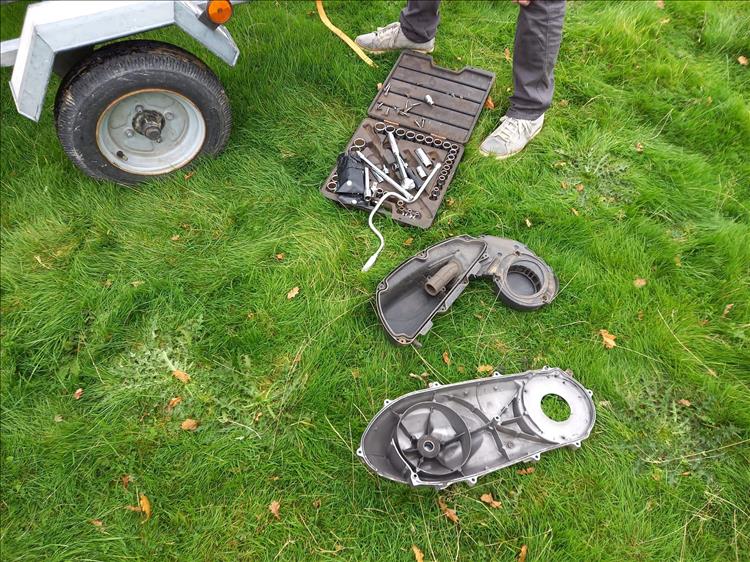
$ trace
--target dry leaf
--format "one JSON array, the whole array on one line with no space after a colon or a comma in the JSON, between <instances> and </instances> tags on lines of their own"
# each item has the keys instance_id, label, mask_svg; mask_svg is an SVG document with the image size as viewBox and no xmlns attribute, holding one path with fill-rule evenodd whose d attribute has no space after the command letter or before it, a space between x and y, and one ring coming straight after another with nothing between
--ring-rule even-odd
<instances>
[{"instance_id":1,"label":"dry leaf","mask_svg":"<svg viewBox=\"0 0 750 562\"><path fill-rule=\"evenodd\" d=\"M703 319L699 321L699 325L703 327L704 326L706 326L709 322L709 320L707 319Z\"/></svg>"},{"instance_id":2,"label":"dry leaf","mask_svg":"<svg viewBox=\"0 0 750 562\"><path fill-rule=\"evenodd\" d=\"M173 241L177 241L181 238L179 234L174 234L176 235L171 236L170 240Z\"/></svg>"},{"instance_id":3,"label":"dry leaf","mask_svg":"<svg viewBox=\"0 0 750 562\"><path fill-rule=\"evenodd\" d=\"M191 376L182 370L176 369L172 371L172 375L179 380L184 383L186 383L190 382L191 378Z\"/></svg>"},{"instance_id":4,"label":"dry leaf","mask_svg":"<svg viewBox=\"0 0 750 562\"><path fill-rule=\"evenodd\" d=\"M639 310L637 314L637 318L639 321L643 320L644 316L644 314L643 310Z\"/></svg>"},{"instance_id":5,"label":"dry leaf","mask_svg":"<svg viewBox=\"0 0 750 562\"><path fill-rule=\"evenodd\" d=\"M569 183L565 181L561 181L560 184L561 188L566 189L570 188L569 187Z\"/></svg>"},{"instance_id":6,"label":"dry leaf","mask_svg":"<svg viewBox=\"0 0 750 562\"><path fill-rule=\"evenodd\" d=\"M477 367L477 372L482 373L487 373L492 372L494 371L494 367L493 365L485 364L486 365L481 365Z\"/></svg>"},{"instance_id":7,"label":"dry leaf","mask_svg":"<svg viewBox=\"0 0 750 562\"><path fill-rule=\"evenodd\" d=\"M746 56L742 55L740 56L739 56L737 60L740 65L744 66L748 66L748 59Z\"/></svg>"},{"instance_id":8,"label":"dry leaf","mask_svg":"<svg viewBox=\"0 0 750 562\"><path fill-rule=\"evenodd\" d=\"M132 479L132 477L128 474L126 474L121 477L121 482L125 490L127 490L129 486L129 484Z\"/></svg>"},{"instance_id":9,"label":"dry leaf","mask_svg":"<svg viewBox=\"0 0 750 562\"><path fill-rule=\"evenodd\" d=\"M192 171L184 175L184 180L186 181L190 179L195 173L195 171Z\"/></svg>"},{"instance_id":10,"label":"dry leaf","mask_svg":"<svg viewBox=\"0 0 750 562\"><path fill-rule=\"evenodd\" d=\"M575 189L579 192L583 192L585 188L583 183L579 183L575 185Z\"/></svg>"},{"instance_id":11,"label":"dry leaf","mask_svg":"<svg viewBox=\"0 0 750 562\"><path fill-rule=\"evenodd\" d=\"M186 418L181 424L181 429L187 431L194 431L198 428L199 424L197 420L190 418Z\"/></svg>"},{"instance_id":12,"label":"dry leaf","mask_svg":"<svg viewBox=\"0 0 750 562\"><path fill-rule=\"evenodd\" d=\"M576 216L579 216L579 211L575 208L571 208L571 212Z\"/></svg>"},{"instance_id":13,"label":"dry leaf","mask_svg":"<svg viewBox=\"0 0 750 562\"><path fill-rule=\"evenodd\" d=\"M90 520L90 524L91 524L96 527L103 527L103 521L99 519L94 519Z\"/></svg>"},{"instance_id":14,"label":"dry leaf","mask_svg":"<svg viewBox=\"0 0 750 562\"><path fill-rule=\"evenodd\" d=\"M293 287L287 294L287 299L292 299L296 297L299 293L300 290L299 287Z\"/></svg>"},{"instance_id":15,"label":"dry leaf","mask_svg":"<svg viewBox=\"0 0 750 562\"><path fill-rule=\"evenodd\" d=\"M527 545L523 544L521 548L519 554L518 562L525 562L526 560L528 549Z\"/></svg>"},{"instance_id":16,"label":"dry leaf","mask_svg":"<svg viewBox=\"0 0 750 562\"><path fill-rule=\"evenodd\" d=\"M403 243L404 246L411 246L413 242L413 238L412 237L408 237Z\"/></svg>"},{"instance_id":17,"label":"dry leaf","mask_svg":"<svg viewBox=\"0 0 750 562\"><path fill-rule=\"evenodd\" d=\"M664 9L665 5L665 4L664 0L655 0L655 4L658 9Z\"/></svg>"},{"instance_id":18,"label":"dry leaf","mask_svg":"<svg viewBox=\"0 0 750 562\"><path fill-rule=\"evenodd\" d=\"M139 501L139 505L142 511L146 516L143 522L147 521L150 519L152 511L150 502L146 495L140 493Z\"/></svg>"},{"instance_id":19,"label":"dry leaf","mask_svg":"<svg viewBox=\"0 0 750 562\"><path fill-rule=\"evenodd\" d=\"M140 506L136 506L128 505L130 506L125 506L125 509L130 511L140 513L142 512L142 508Z\"/></svg>"},{"instance_id":20,"label":"dry leaf","mask_svg":"<svg viewBox=\"0 0 750 562\"><path fill-rule=\"evenodd\" d=\"M733 309L734 305L735 304L731 303L726 305L722 314L722 317L726 318L732 309Z\"/></svg>"},{"instance_id":21,"label":"dry leaf","mask_svg":"<svg viewBox=\"0 0 750 562\"><path fill-rule=\"evenodd\" d=\"M685 407L689 407L691 406L691 402L689 400L685 399L681 399L677 401L680 405Z\"/></svg>"},{"instance_id":22,"label":"dry leaf","mask_svg":"<svg viewBox=\"0 0 750 562\"><path fill-rule=\"evenodd\" d=\"M412 550L414 554L415 560L415 562L424 562L424 554L421 549L417 546L416 545L412 545Z\"/></svg>"},{"instance_id":23,"label":"dry leaf","mask_svg":"<svg viewBox=\"0 0 750 562\"><path fill-rule=\"evenodd\" d=\"M382 89L383 85L382 83L377 83L377 89L378 91Z\"/></svg>"},{"instance_id":24,"label":"dry leaf","mask_svg":"<svg viewBox=\"0 0 750 562\"><path fill-rule=\"evenodd\" d=\"M457 515L455 510L447 507L444 500L441 496L438 496L438 505L442 513L450 520L455 523L459 523L459 519Z\"/></svg>"},{"instance_id":25,"label":"dry leaf","mask_svg":"<svg viewBox=\"0 0 750 562\"><path fill-rule=\"evenodd\" d=\"M277 520L280 520L280 504L278 501L274 500L269 504L268 508L269 510Z\"/></svg>"},{"instance_id":26,"label":"dry leaf","mask_svg":"<svg viewBox=\"0 0 750 562\"><path fill-rule=\"evenodd\" d=\"M610 333L605 329L601 329L599 332L602 338L603 344L605 348L610 349L615 348L617 344L615 342L616 336Z\"/></svg>"},{"instance_id":27,"label":"dry leaf","mask_svg":"<svg viewBox=\"0 0 750 562\"><path fill-rule=\"evenodd\" d=\"M74 395L73 395L76 400L79 400L82 396L84 392L84 389L82 388L78 388L74 393Z\"/></svg>"},{"instance_id":28,"label":"dry leaf","mask_svg":"<svg viewBox=\"0 0 750 562\"><path fill-rule=\"evenodd\" d=\"M517 474L522 475L529 475L535 472L535 467L530 466L519 470L517 470Z\"/></svg>"},{"instance_id":29,"label":"dry leaf","mask_svg":"<svg viewBox=\"0 0 750 562\"><path fill-rule=\"evenodd\" d=\"M444 351L442 355L442 359L444 363L448 366L452 365L451 364L451 360L449 355L447 351Z\"/></svg>"},{"instance_id":30,"label":"dry leaf","mask_svg":"<svg viewBox=\"0 0 750 562\"><path fill-rule=\"evenodd\" d=\"M320 508L322 503L320 499L317 499L312 502L312 505L316 510Z\"/></svg>"},{"instance_id":31,"label":"dry leaf","mask_svg":"<svg viewBox=\"0 0 750 562\"><path fill-rule=\"evenodd\" d=\"M504 57L507 62L512 62L512 58L510 50L507 46L504 50Z\"/></svg>"},{"instance_id":32,"label":"dry leaf","mask_svg":"<svg viewBox=\"0 0 750 562\"><path fill-rule=\"evenodd\" d=\"M531 228L532 226L532 224L529 218L525 218L525 223L528 228Z\"/></svg>"},{"instance_id":33,"label":"dry leaf","mask_svg":"<svg viewBox=\"0 0 750 562\"><path fill-rule=\"evenodd\" d=\"M491 493L486 493L480 496L480 500L485 503L491 507L496 509L502 507L502 503L494 499Z\"/></svg>"},{"instance_id":34,"label":"dry leaf","mask_svg":"<svg viewBox=\"0 0 750 562\"><path fill-rule=\"evenodd\" d=\"M455 200L453 198L449 197L447 198L446 199L446 203L449 208L455 204Z\"/></svg>"},{"instance_id":35,"label":"dry leaf","mask_svg":"<svg viewBox=\"0 0 750 562\"><path fill-rule=\"evenodd\" d=\"M130 283L133 287L137 287L136 288L144 284L144 281L140 280L135 280Z\"/></svg>"},{"instance_id":36,"label":"dry leaf","mask_svg":"<svg viewBox=\"0 0 750 562\"><path fill-rule=\"evenodd\" d=\"M644 148L642 143L638 142L636 143L635 144L635 148L636 152L641 153L643 152Z\"/></svg>"},{"instance_id":37,"label":"dry leaf","mask_svg":"<svg viewBox=\"0 0 750 562\"><path fill-rule=\"evenodd\" d=\"M182 398L180 396L176 396L169 400L167 407L167 410L170 411L174 409L178 404L182 402Z\"/></svg>"},{"instance_id":38,"label":"dry leaf","mask_svg":"<svg viewBox=\"0 0 750 562\"><path fill-rule=\"evenodd\" d=\"M636 278L633 282L633 283L636 288L640 288L644 287L647 283L647 280L642 278Z\"/></svg>"},{"instance_id":39,"label":"dry leaf","mask_svg":"<svg viewBox=\"0 0 750 562\"><path fill-rule=\"evenodd\" d=\"M488 96L484 104L484 108L490 110L491 110L495 109L495 105L493 100L492 100L491 96Z\"/></svg>"},{"instance_id":40,"label":"dry leaf","mask_svg":"<svg viewBox=\"0 0 750 562\"><path fill-rule=\"evenodd\" d=\"M283 253L279 253L275 254L275 259L279 261L281 261L285 258L285 254Z\"/></svg>"},{"instance_id":41,"label":"dry leaf","mask_svg":"<svg viewBox=\"0 0 750 562\"><path fill-rule=\"evenodd\" d=\"M61 423L63 420L63 416L58 414L54 416L54 422L57 423Z\"/></svg>"}]
</instances>

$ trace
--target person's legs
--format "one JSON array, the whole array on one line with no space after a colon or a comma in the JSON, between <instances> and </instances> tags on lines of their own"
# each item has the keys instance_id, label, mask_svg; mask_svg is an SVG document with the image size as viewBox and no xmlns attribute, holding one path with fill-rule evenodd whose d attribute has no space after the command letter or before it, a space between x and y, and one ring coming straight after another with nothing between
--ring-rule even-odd
<instances>
[{"instance_id":1,"label":"person's legs","mask_svg":"<svg viewBox=\"0 0 750 562\"><path fill-rule=\"evenodd\" d=\"M417 43L423 43L434 39L440 19L439 12L440 0L408 0L407 6L402 9L400 16L401 29L405 36L410 40Z\"/></svg>"},{"instance_id":2,"label":"person's legs","mask_svg":"<svg viewBox=\"0 0 750 562\"><path fill-rule=\"evenodd\" d=\"M497 129L480 144L480 153L500 159L504 159L521 151L541 130L544 122L544 113L551 105L554 88L554 68L560 47L565 9L565 0L532 0L528 6L520 6L515 36L513 66L514 82L514 92L510 99L510 106Z\"/></svg>"},{"instance_id":3,"label":"person's legs","mask_svg":"<svg viewBox=\"0 0 750 562\"><path fill-rule=\"evenodd\" d=\"M507 113L509 117L528 120L534 120L541 116L551 105L554 88L554 69L561 43L563 23L566 8L565 0L532 0L530 5L519 8L514 47L513 62L514 92L510 99L510 107Z\"/></svg>"},{"instance_id":4,"label":"person's legs","mask_svg":"<svg viewBox=\"0 0 750 562\"><path fill-rule=\"evenodd\" d=\"M355 42L364 49L372 53L377 54L396 50L409 49L429 53L434 49L435 36L438 24L440 20L439 13L440 0L409 0L406 7L402 10L399 22L394 22L373 32L356 37Z\"/></svg>"}]
</instances>

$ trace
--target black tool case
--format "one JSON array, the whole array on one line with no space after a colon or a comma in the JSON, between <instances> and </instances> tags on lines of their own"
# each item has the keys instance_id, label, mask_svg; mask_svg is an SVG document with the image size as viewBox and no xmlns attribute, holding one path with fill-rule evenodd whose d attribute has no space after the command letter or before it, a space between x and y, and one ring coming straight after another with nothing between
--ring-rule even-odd
<instances>
[{"instance_id":1,"label":"black tool case","mask_svg":"<svg viewBox=\"0 0 750 562\"><path fill-rule=\"evenodd\" d=\"M409 225L427 228L431 226L464 152L464 145L469 139L495 79L494 73L471 67L454 71L436 66L430 56L410 51L403 51L369 108L368 117L360 125L347 145L345 151L360 149L367 158L379 167L386 166L389 170L394 169L395 159L390 149L383 126L393 131L402 154L410 167L420 165L415 150L421 147L433 163L430 167L422 167L428 175L437 162L441 163L443 168L416 202L404 205L392 199L387 200L379 210L384 213L390 213L393 219ZM338 187L335 167L320 189L324 196L347 207L370 211L377 201L374 197L370 202L359 201L336 192ZM391 188L384 182L377 184L387 191ZM432 105L426 101L426 95L432 99ZM390 176L398 181L394 173Z\"/></svg>"}]
</instances>

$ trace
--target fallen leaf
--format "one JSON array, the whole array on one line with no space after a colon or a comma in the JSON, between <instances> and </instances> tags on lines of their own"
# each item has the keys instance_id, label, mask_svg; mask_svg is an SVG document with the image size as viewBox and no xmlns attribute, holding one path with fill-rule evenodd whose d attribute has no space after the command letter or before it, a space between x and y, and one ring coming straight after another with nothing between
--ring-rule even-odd
<instances>
[{"instance_id":1,"label":"fallen leaf","mask_svg":"<svg viewBox=\"0 0 750 562\"><path fill-rule=\"evenodd\" d=\"M182 398L180 396L176 396L169 400L167 407L168 412L169 411L173 410L176 406L182 402Z\"/></svg>"},{"instance_id":2,"label":"fallen leaf","mask_svg":"<svg viewBox=\"0 0 750 562\"><path fill-rule=\"evenodd\" d=\"M442 354L442 359L444 363L448 366L452 365L451 364L451 360L449 355L447 351L444 351Z\"/></svg>"},{"instance_id":3,"label":"fallen leaf","mask_svg":"<svg viewBox=\"0 0 750 562\"><path fill-rule=\"evenodd\" d=\"M292 299L296 297L299 293L300 290L299 287L293 287L287 294L287 299Z\"/></svg>"},{"instance_id":4,"label":"fallen leaf","mask_svg":"<svg viewBox=\"0 0 750 562\"><path fill-rule=\"evenodd\" d=\"M199 424L197 420L190 418L186 418L181 424L181 429L187 431L194 431L198 428Z\"/></svg>"},{"instance_id":5,"label":"fallen leaf","mask_svg":"<svg viewBox=\"0 0 750 562\"><path fill-rule=\"evenodd\" d=\"M579 192L583 192L585 188L583 183L578 183L575 185L575 189Z\"/></svg>"},{"instance_id":6,"label":"fallen leaf","mask_svg":"<svg viewBox=\"0 0 750 562\"><path fill-rule=\"evenodd\" d=\"M743 55L740 55L737 60L740 65L744 66L748 66L748 62L749 62L747 57Z\"/></svg>"},{"instance_id":7,"label":"fallen leaf","mask_svg":"<svg viewBox=\"0 0 750 562\"><path fill-rule=\"evenodd\" d=\"M491 96L488 96L484 104L484 108L490 110L491 110L495 109L495 105L493 100L492 100Z\"/></svg>"},{"instance_id":8,"label":"fallen leaf","mask_svg":"<svg viewBox=\"0 0 750 562\"><path fill-rule=\"evenodd\" d=\"M413 242L413 238L412 237L408 237L403 243L404 246L411 246Z\"/></svg>"},{"instance_id":9,"label":"fallen leaf","mask_svg":"<svg viewBox=\"0 0 750 562\"><path fill-rule=\"evenodd\" d=\"M383 85L382 83L377 83L377 87L376 85L378 91L382 89Z\"/></svg>"},{"instance_id":10,"label":"fallen leaf","mask_svg":"<svg viewBox=\"0 0 750 562\"><path fill-rule=\"evenodd\" d=\"M285 254L283 253L279 253L275 254L275 259L279 261L281 261L285 258Z\"/></svg>"},{"instance_id":11,"label":"fallen leaf","mask_svg":"<svg viewBox=\"0 0 750 562\"><path fill-rule=\"evenodd\" d=\"M412 545L412 550L414 554L415 560L415 562L424 562L424 554L421 549L417 546L416 545Z\"/></svg>"},{"instance_id":12,"label":"fallen leaf","mask_svg":"<svg viewBox=\"0 0 750 562\"><path fill-rule=\"evenodd\" d=\"M312 505L316 510L320 508L322 503L320 499L317 499L312 502Z\"/></svg>"},{"instance_id":13,"label":"fallen leaf","mask_svg":"<svg viewBox=\"0 0 750 562\"><path fill-rule=\"evenodd\" d=\"M181 236L178 234L174 234L176 235L171 236L170 240L172 241L176 241L180 240Z\"/></svg>"},{"instance_id":14,"label":"fallen leaf","mask_svg":"<svg viewBox=\"0 0 750 562\"><path fill-rule=\"evenodd\" d=\"M141 511L145 514L145 518L143 522L147 521L150 519L152 511L151 504L147 496L141 493L139 499L139 504Z\"/></svg>"},{"instance_id":15,"label":"fallen leaf","mask_svg":"<svg viewBox=\"0 0 750 562\"><path fill-rule=\"evenodd\" d=\"M637 288L641 288L647 285L647 280L642 278L636 278L633 282L634 286Z\"/></svg>"},{"instance_id":16,"label":"fallen leaf","mask_svg":"<svg viewBox=\"0 0 750 562\"><path fill-rule=\"evenodd\" d=\"M103 521L99 519L94 519L90 520L90 524L91 524L96 527L103 527Z\"/></svg>"},{"instance_id":17,"label":"fallen leaf","mask_svg":"<svg viewBox=\"0 0 750 562\"><path fill-rule=\"evenodd\" d=\"M535 467L530 467L532 466L517 470L517 474L522 475L529 475L535 472Z\"/></svg>"},{"instance_id":18,"label":"fallen leaf","mask_svg":"<svg viewBox=\"0 0 750 562\"><path fill-rule=\"evenodd\" d=\"M479 365L477 368L477 372L482 373L486 373L493 372L494 370L494 366L492 365L487 364L483 365Z\"/></svg>"},{"instance_id":19,"label":"fallen leaf","mask_svg":"<svg viewBox=\"0 0 750 562\"><path fill-rule=\"evenodd\" d=\"M79 400L82 396L84 392L84 389L82 388L78 388L74 393L73 395L75 399L75 400Z\"/></svg>"},{"instance_id":20,"label":"fallen leaf","mask_svg":"<svg viewBox=\"0 0 750 562\"><path fill-rule=\"evenodd\" d=\"M184 175L184 180L186 181L190 179L195 173L195 171L192 171Z\"/></svg>"},{"instance_id":21,"label":"fallen leaf","mask_svg":"<svg viewBox=\"0 0 750 562\"><path fill-rule=\"evenodd\" d=\"M579 216L579 211L575 208L571 208L571 212L576 216Z\"/></svg>"},{"instance_id":22,"label":"fallen leaf","mask_svg":"<svg viewBox=\"0 0 750 562\"><path fill-rule=\"evenodd\" d=\"M130 283L133 287L137 287L136 288L144 284L144 281L140 280L135 280Z\"/></svg>"},{"instance_id":23,"label":"fallen leaf","mask_svg":"<svg viewBox=\"0 0 750 562\"><path fill-rule=\"evenodd\" d=\"M680 405L685 407L689 407L691 406L691 402L687 399L681 399L677 401Z\"/></svg>"},{"instance_id":24,"label":"fallen leaf","mask_svg":"<svg viewBox=\"0 0 750 562\"><path fill-rule=\"evenodd\" d=\"M603 344L605 348L610 349L615 348L617 344L615 342L616 336L610 333L605 329L601 329L599 332L602 338Z\"/></svg>"},{"instance_id":25,"label":"fallen leaf","mask_svg":"<svg viewBox=\"0 0 750 562\"><path fill-rule=\"evenodd\" d=\"M709 322L709 320L707 319L703 319L699 321L699 325L703 327L704 326L706 326Z\"/></svg>"},{"instance_id":26,"label":"fallen leaf","mask_svg":"<svg viewBox=\"0 0 750 562\"><path fill-rule=\"evenodd\" d=\"M664 0L655 0L655 4L658 9L663 9L665 8L665 4Z\"/></svg>"},{"instance_id":27,"label":"fallen leaf","mask_svg":"<svg viewBox=\"0 0 750 562\"><path fill-rule=\"evenodd\" d=\"M172 375L179 380L184 383L186 383L190 382L191 378L191 376L182 370L176 369L172 371Z\"/></svg>"},{"instance_id":28,"label":"fallen leaf","mask_svg":"<svg viewBox=\"0 0 750 562\"><path fill-rule=\"evenodd\" d=\"M259 412L256 412L253 418L254 423L257 423L263 415L263 412L261 411L257 411Z\"/></svg>"},{"instance_id":29,"label":"fallen leaf","mask_svg":"<svg viewBox=\"0 0 750 562\"><path fill-rule=\"evenodd\" d=\"M63 416L61 415L55 415L54 418L54 422L57 423L61 423L63 420Z\"/></svg>"},{"instance_id":30,"label":"fallen leaf","mask_svg":"<svg viewBox=\"0 0 750 562\"><path fill-rule=\"evenodd\" d=\"M268 508L269 510L277 520L280 520L280 504L278 501L274 500L269 504Z\"/></svg>"},{"instance_id":31,"label":"fallen leaf","mask_svg":"<svg viewBox=\"0 0 750 562\"><path fill-rule=\"evenodd\" d=\"M641 153L643 152L644 148L642 143L638 142L634 144L636 152Z\"/></svg>"},{"instance_id":32,"label":"fallen leaf","mask_svg":"<svg viewBox=\"0 0 750 562\"><path fill-rule=\"evenodd\" d=\"M510 49L507 46L504 50L504 57L507 62L512 62L512 58Z\"/></svg>"},{"instance_id":33,"label":"fallen leaf","mask_svg":"<svg viewBox=\"0 0 750 562\"><path fill-rule=\"evenodd\" d=\"M459 523L459 519L455 510L447 507L444 500L441 496L438 496L438 505L442 513L450 520L455 523Z\"/></svg>"},{"instance_id":34,"label":"fallen leaf","mask_svg":"<svg viewBox=\"0 0 750 562\"><path fill-rule=\"evenodd\" d=\"M446 203L449 208L455 204L455 200L453 198L449 197L447 198L446 199Z\"/></svg>"},{"instance_id":35,"label":"fallen leaf","mask_svg":"<svg viewBox=\"0 0 750 562\"><path fill-rule=\"evenodd\" d=\"M485 503L491 507L496 509L502 507L502 503L494 499L491 493L486 493L480 496L480 500Z\"/></svg>"},{"instance_id":36,"label":"fallen leaf","mask_svg":"<svg viewBox=\"0 0 750 562\"><path fill-rule=\"evenodd\" d=\"M722 317L726 318L732 309L733 309L734 305L735 304L731 303L726 305L722 314Z\"/></svg>"},{"instance_id":37,"label":"fallen leaf","mask_svg":"<svg viewBox=\"0 0 750 562\"><path fill-rule=\"evenodd\" d=\"M129 486L129 484L132 479L132 477L128 474L126 474L121 477L121 482L125 490L127 490Z\"/></svg>"},{"instance_id":38,"label":"fallen leaf","mask_svg":"<svg viewBox=\"0 0 750 562\"><path fill-rule=\"evenodd\" d=\"M532 224L529 218L525 218L525 223L528 228L531 228L532 226Z\"/></svg>"},{"instance_id":39,"label":"fallen leaf","mask_svg":"<svg viewBox=\"0 0 750 562\"><path fill-rule=\"evenodd\" d=\"M644 316L644 312L643 310L639 310L637 314L637 318L639 321L643 320Z\"/></svg>"},{"instance_id":40,"label":"fallen leaf","mask_svg":"<svg viewBox=\"0 0 750 562\"><path fill-rule=\"evenodd\" d=\"M569 183L565 181L561 181L560 184L561 188L566 189L570 188L569 187Z\"/></svg>"},{"instance_id":41,"label":"fallen leaf","mask_svg":"<svg viewBox=\"0 0 750 562\"><path fill-rule=\"evenodd\" d=\"M680 473L680 476L687 476L691 475L691 471L685 471Z\"/></svg>"},{"instance_id":42,"label":"fallen leaf","mask_svg":"<svg viewBox=\"0 0 750 562\"><path fill-rule=\"evenodd\" d=\"M128 505L130 506L125 506L125 509L130 511L140 513L142 512L142 508L140 506L136 506Z\"/></svg>"},{"instance_id":43,"label":"fallen leaf","mask_svg":"<svg viewBox=\"0 0 750 562\"><path fill-rule=\"evenodd\" d=\"M523 544L521 548L519 554L518 562L525 562L527 557L528 549L527 545Z\"/></svg>"}]
</instances>

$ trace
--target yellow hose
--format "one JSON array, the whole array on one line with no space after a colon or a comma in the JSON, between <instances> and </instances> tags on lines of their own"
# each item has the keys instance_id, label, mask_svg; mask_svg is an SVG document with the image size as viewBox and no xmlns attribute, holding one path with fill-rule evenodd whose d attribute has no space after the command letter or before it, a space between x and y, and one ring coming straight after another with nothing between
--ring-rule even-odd
<instances>
[{"instance_id":1,"label":"yellow hose","mask_svg":"<svg viewBox=\"0 0 750 562\"><path fill-rule=\"evenodd\" d=\"M323 24L349 46L357 55L361 59L367 64L372 67L378 66L373 62L371 58L366 55L363 50L342 31L334 25L332 23L327 16L324 10L322 0L316 0L316 6L318 14Z\"/></svg>"}]
</instances>

